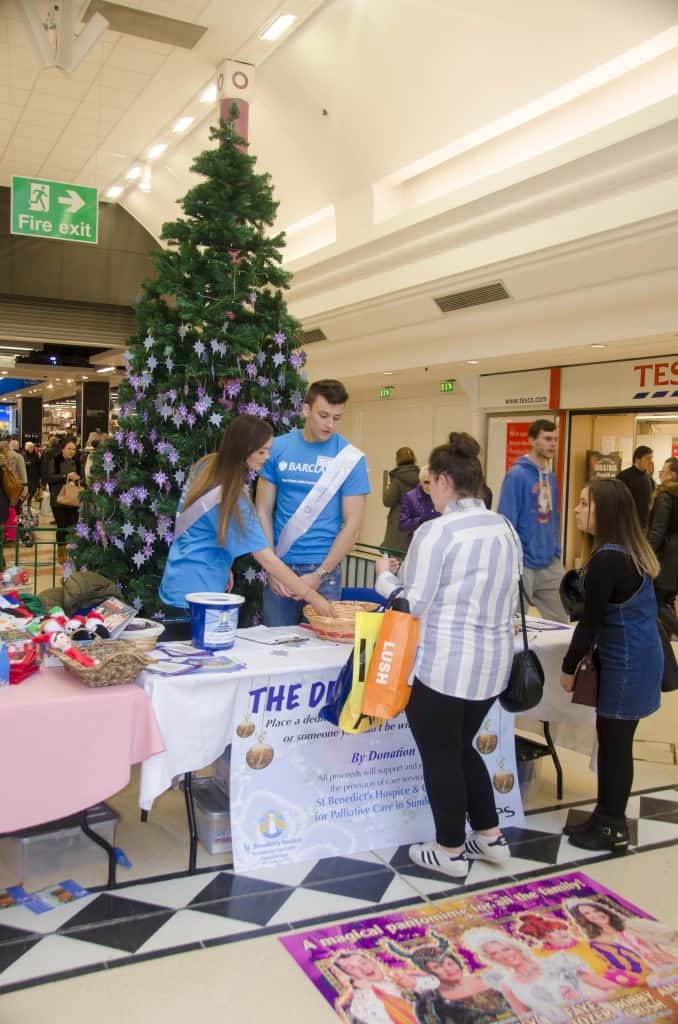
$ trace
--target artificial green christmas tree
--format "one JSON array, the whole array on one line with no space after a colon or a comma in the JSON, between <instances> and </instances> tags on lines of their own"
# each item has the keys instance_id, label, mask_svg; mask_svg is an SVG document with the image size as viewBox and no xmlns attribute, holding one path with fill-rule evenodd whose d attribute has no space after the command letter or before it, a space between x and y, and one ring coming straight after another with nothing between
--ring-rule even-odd
<instances>
[{"instance_id":1,"label":"artificial green christmas tree","mask_svg":"<svg viewBox=\"0 0 678 1024\"><path fill-rule=\"evenodd\" d=\"M156 279L146 281L136 309L137 330L124 355L128 375L119 390L121 403L119 427L96 451L90 485L84 493L72 556L73 568L93 570L120 582L123 596L143 614L160 616L158 590L172 535L177 502L191 466L201 457L216 450L230 418L245 412L267 419L277 434L297 426L306 383L302 372L306 354L299 350L299 325L288 313L283 295L291 276L281 268L284 235L267 236L266 232L274 223L277 208L269 175L254 173L255 160L233 128L238 109L233 106L228 120L210 132L218 147L202 152L190 169L204 178L181 199L184 216L163 226L161 236L168 248L155 255ZM244 621L255 621L263 576L255 562L238 560L235 590L246 597Z\"/></svg>"}]
</instances>

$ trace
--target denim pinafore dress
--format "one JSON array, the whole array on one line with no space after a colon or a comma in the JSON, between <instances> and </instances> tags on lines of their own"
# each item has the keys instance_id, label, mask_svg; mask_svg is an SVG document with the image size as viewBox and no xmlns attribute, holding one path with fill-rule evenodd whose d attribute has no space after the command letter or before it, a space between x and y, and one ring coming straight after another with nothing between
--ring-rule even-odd
<instances>
[{"instance_id":1,"label":"denim pinafore dress","mask_svg":"<svg viewBox=\"0 0 678 1024\"><path fill-rule=\"evenodd\" d=\"M601 717L630 720L640 719L653 713L660 707L660 694L664 660L657 625L657 603L651 578L644 573L641 585L627 601L620 604L608 603L596 641L600 662L597 714ZM617 550L630 557L625 549L619 545L607 544L600 547L596 553L605 550Z\"/></svg>"}]
</instances>

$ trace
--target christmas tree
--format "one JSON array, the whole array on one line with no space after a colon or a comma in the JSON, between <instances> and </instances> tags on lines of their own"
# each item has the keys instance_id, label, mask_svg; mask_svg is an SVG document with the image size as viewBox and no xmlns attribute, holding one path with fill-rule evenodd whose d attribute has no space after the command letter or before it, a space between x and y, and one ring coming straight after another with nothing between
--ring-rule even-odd
<instances>
[{"instance_id":1,"label":"christmas tree","mask_svg":"<svg viewBox=\"0 0 678 1024\"><path fill-rule=\"evenodd\" d=\"M120 386L119 429L96 450L89 488L84 493L69 568L96 571L120 583L124 598L145 615L161 617L158 589L172 536L177 503L191 466L206 454L216 450L230 418L245 412L268 420L277 434L297 426L306 384L301 372L306 354L299 350L299 325L288 313L283 295L291 276L281 268L284 234L267 235L277 211L269 175L254 173L255 159L246 152L246 142L235 133L236 106L210 135L218 145L199 154L190 169L203 178L180 202L184 216L163 226L161 237L168 247L155 254L156 279L145 281L136 310L136 332L124 354L127 376ZM255 622L263 575L252 559L236 563L236 591L248 599L241 620Z\"/></svg>"}]
</instances>

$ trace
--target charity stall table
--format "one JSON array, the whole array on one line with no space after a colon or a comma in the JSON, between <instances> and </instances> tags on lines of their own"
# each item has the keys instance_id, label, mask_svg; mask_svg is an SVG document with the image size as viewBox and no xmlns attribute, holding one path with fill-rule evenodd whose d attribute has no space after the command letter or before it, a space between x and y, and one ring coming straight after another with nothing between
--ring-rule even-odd
<instances>
[{"instance_id":1,"label":"charity stall table","mask_svg":"<svg viewBox=\"0 0 678 1024\"><path fill-rule=\"evenodd\" d=\"M0 688L0 777L3 781L0 803L0 834L14 833L76 815L82 817L78 822L89 837L108 848L106 843L86 827L84 809L122 790L129 782L131 765L163 750L163 743L150 703L144 692L132 684L90 688L63 669L43 667L20 684ZM114 867L109 848L109 879Z\"/></svg>"},{"instance_id":2,"label":"charity stall table","mask_svg":"<svg viewBox=\"0 0 678 1024\"><path fill-rule=\"evenodd\" d=\"M400 845L433 837L433 824L425 794L418 753L404 715L359 735L347 735L318 717L352 648L319 639L303 627L269 629L240 630L234 647L226 653L231 663L211 671L208 658L197 673L170 674L174 666L149 666L137 680L150 698L166 750L144 761L141 772L140 807L146 812L177 776L183 775L190 837L189 872L195 869L197 843L192 800L191 773L211 765L231 744L230 789L231 830L236 871L290 861L298 861ZM524 821L515 760L514 719L496 703L475 742L485 759L495 788L500 824L520 825ZM570 629L551 630L544 627L530 630L530 643L540 653L547 649L550 668L546 690L559 689L560 660L569 642ZM297 637L297 643L271 643L284 637ZM540 711L530 712L541 730Z\"/></svg>"}]
</instances>

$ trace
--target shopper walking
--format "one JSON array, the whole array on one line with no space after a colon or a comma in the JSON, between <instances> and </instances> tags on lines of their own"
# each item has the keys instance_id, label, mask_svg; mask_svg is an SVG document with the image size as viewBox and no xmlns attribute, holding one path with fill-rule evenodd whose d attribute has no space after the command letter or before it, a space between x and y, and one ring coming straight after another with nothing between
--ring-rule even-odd
<instances>
[{"instance_id":1,"label":"shopper walking","mask_svg":"<svg viewBox=\"0 0 678 1024\"><path fill-rule=\"evenodd\" d=\"M591 850L626 854L629 838L625 814L633 779L633 739L639 720L655 712L659 707L663 657L657 625L657 603L652 582L660 570L656 557L642 531L631 493L620 480L593 480L583 488L575 513L577 527L591 539L594 547L583 574L583 611L562 664L561 685L566 692L572 692L576 667L583 656L595 645L600 663L596 723L598 742L597 802L591 817L581 826L564 829L574 846Z\"/></svg>"},{"instance_id":2,"label":"shopper walking","mask_svg":"<svg viewBox=\"0 0 678 1024\"><path fill-rule=\"evenodd\" d=\"M653 495L652 499L648 532L648 540L658 559L660 566L660 571L654 582L655 591L659 608L667 606L674 615L675 598L678 587L678 458L670 458L665 461L659 474L660 482Z\"/></svg>"},{"instance_id":3,"label":"shopper walking","mask_svg":"<svg viewBox=\"0 0 678 1024\"><path fill-rule=\"evenodd\" d=\"M46 477L49 488L52 512L56 525L57 559L63 563L67 557L66 541L68 529L74 527L78 520L79 508L58 504L57 499L62 487L67 483L79 484L82 479L82 471L81 462L76 443L73 439L66 439L61 449L50 459L46 472Z\"/></svg>"},{"instance_id":4,"label":"shopper walking","mask_svg":"<svg viewBox=\"0 0 678 1024\"><path fill-rule=\"evenodd\" d=\"M561 557L559 497L557 480L550 467L557 449L557 431L555 422L539 418L531 424L528 433L531 452L520 458L507 473L501 487L498 509L513 525L521 540L524 560L523 583L528 602L536 606L542 616L548 619L563 622L569 621L559 596L559 587L563 572Z\"/></svg>"},{"instance_id":5,"label":"shopper walking","mask_svg":"<svg viewBox=\"0 0 678 1024\"><path fill-rule=\"evenodd\" d=\"M25 443L23 456L27 475L27 485L28 489L27 498L27 506L30 513L33 498L40 487L41 481L42 460L38 450L33 442L29 441Z\"/></svg>"},{"instance_id":6,"label":"shopper walking","mask_svg":"<svg viewBox=\"0 0 678 1024\"><path fill-rule=\"evenodd\" d=\"M399 527L406 540L405 550L408 549L414 532L425 522L438 517L439 513L435 509L430 494L430 472L428 466L423 466L419 473L419 482L417 486L404 495L400 509L399 518Z\"/></svg>"},{"instance_id":7,"label":"shopper walking","mask_svg":"<svg viewBox=\"0 0 678 1024\"><path fill-rule=\"evenodd\" d=\"M632 465L618 474L617 479L621 480L628 488L633 498L638 514L640 525L643 530L647 527L654 485L652 478L653 466L653 450L645 445L640 445L633 451Z\"/></svg>"},{"instance_id":8,"label":"shopper walking","mask_svg":"<svg viewBox=\"0 0 678 1024\"><path fill-rule=\"evenodd\" d=\"M413 845L409 851L412 862L460 879L466 876L469 857L502 864L510 855L508 846L500 831L492 785L482 757L473 746L473 738L508 681L514 649L513 617L517 604L521 555L518 540L502 516L487 509L478 494L483 476L475 440L467 435L452 433L448 444L434 448L429 461L431 498L440 516L418 528L397 578L390 570L393 566L385 555L376 560L377 588L385 597L402 585L412 613L421 618L421 641L407 717L421 757L426 789L436 828L436 841ZM473 831L465 842L467 815Z\"/></svg>"},{"instance_id":9,"label":"shopper walking","mask_svg":"<svg viewBox=\"0 0 678 1024\"><path fill-rule=\"evenodd\" d=\"M384 472L382 501L388 510L386 530L381 546L389 551L405 553L409 539L408 534L402 531L399 524L399 518L402 502L407 493L417 487L419 480L419 468L416 464L416 458L411 448L407 447L400 447L396 453L396 465L392 470Z\"/></svg>"}]
</instances>

